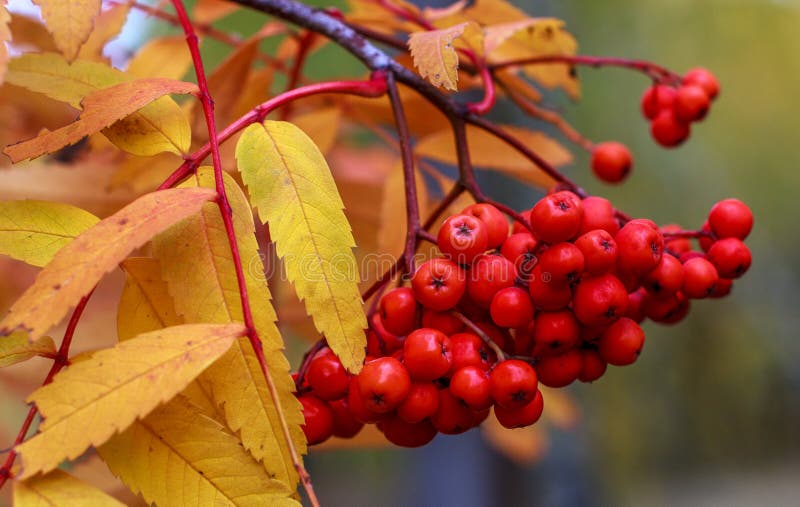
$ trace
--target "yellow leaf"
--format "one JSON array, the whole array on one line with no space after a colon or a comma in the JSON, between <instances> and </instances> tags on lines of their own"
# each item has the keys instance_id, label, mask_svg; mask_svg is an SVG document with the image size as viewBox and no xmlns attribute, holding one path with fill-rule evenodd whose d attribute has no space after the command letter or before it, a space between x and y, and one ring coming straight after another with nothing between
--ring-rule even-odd
<instances>
[{"instance_id":1,"label":"yellow leaf","mask_svg":"<svg viewBox=\"0 0 800 507\"><path fill-rule=\"evenodd\" d=\"M26 333L18 332L6 337L0 338L0 367L4 367L21 362L25 361L38 355L51 355L57 353L52 338L45 336L31 343Z\"/></svg>"},{"instance_id":2,"label":"yellow leaf","mask_svg":"<svg viewBox=\"0 0 800 507\"><path fill-rule=\"evenodd\" d=\"M15 46L27 46L43 52L55 52L57 49L51 35L40 21L17 13L11 13L10 27L13 41Z\"/></svg>"},{"instance_id":3,"label":"yellow leaf","mask_svg":"<svg viewBox=\"0 0 800 507\"><path fill-rule=\"evenodd\" d=\"M35 138L9 146L3 150L15 163L21 160L38 157L79 141L86 136L104 129L117 121L130 115L166 94L175 93L194 93L197 89L195 84L159 78L152 78L118 84L92 93L82 101L83 111L79 119L68 125L52 132L46 130ZM127 146L142 146L141 152L150 152L150 147L145 145L148 141L148 134L135 131L125 133ZM118 131L115 136L122 134Z\"/></svg>"},{"instance_id":4,"label":"yellow leaf","mask_svg":"<svg viewBox=\"0 0 800 507\"><path fill-rule=\"evenodd\" d=\"M234 267L227 238L218 207L208 203L199 214L183 221L154 239L153 254L161 264L162 276L174 301L177 314L187 322L221 322L242 321L242 310ZM241 434L243 444L257 460L262 460L272 476L293 489L298 477L291 461L274 400L270 395L264 376L248 339L240 338L229 352L208 369L198 380L212 394L216 403L224 410L227 426ZM294 384L289 373L289 365L283 353L283 341L275 323L276 317L258 249L251 210L242 191L229 175L224 174L226 188L233 212L233 220L256 329L262 340L268 369L279 394L279 402L298 452L305 453L305 440L300 425L304 422L300 405L293 394ZM214 172L208 167L198 169L197 176L183 184L214 188Z\"/></svg>"},{"instance_id":5,"label":"yellow leaf","mask_svg":"<svg viewBox=\"0 0 800 507\"><path fill-rule=\"evenodd\" d=\"M240 7L233 3L221 0L198 0L194 8L192 19L195 23L202 24L210 24L236 11Z\"/></svg>"},{"instance_id":6,"label":"yellow leaf","mask_svg":"<svg viewBox=\"0 0 800 507\"><path fill-rule=\"evenodd\" d=\"M520 20L488 26L484 28L484 49L486 54L489 55L496 49L520 31L530 29L532 26L535 30L536 25L540 20L533 18L528 18Z\"/></svg>"},{"instance_id":7,"label":"yellow leaf","mask_svg":"<svg viewBox=\"0 0 800 507\"><path fill-rule=\"evenodd\" d=\"M68 61L74 60L78 54L80 48L91 34L95 17L100 13L102 0L32 0L41 7L41 14L49 31L53 34L55 43Z\"/></svg>"},{"instance_id":8,"label":"yellow leaf","mask_svg":"<svg viewBox=\"0 0 800 507\"><path fill-rule=\"evenodd\" d=\"M522 428L509 429L501 426L493 412L481 426L482 434L492 447L510 459L521 465L529 464L537 461L542 458L547 448L547 438L541 424L536 424Z\"/></svg>"},{"instance_id":9,"label":"yellow leaf","mask_svg":"<svg viewBox=\"0 0 800 507\"><path fill-rule=\"evenodd\" d=\"M78 235L96 224L100 220L90 213L70 205L54 202L26 200L0 202L0 253L39 267L46 265L60 249L69 243Z\"/></svg>"},{"instance_id":10,"label":"yellow leaf","mask_svg":"<svg viewBox=\"0 0 800 507\"><path fill-rule=\"evenodd\" d=\"M542 98L541 94L535 87L535 86L523 78L517 75L514 70L508 69L497 69L495 73L496 78L504 84L511 92L515 92L525 98L533 102L539 102Z\"/></svg>"},{"instance_id":11,"label":"yellow leaf","mask_svg":"<svg viewBox=\"0 0 800 507\"><path fill-rule=\"evenodd\" d=\"M400 254L404 249L407 229L405 193L402 164L399 160L394 166L389 174L383 187L383 198L381 204L380 216L381 226L378 230L378 243L380 251L395 255ZM417 195L420 217L424 220L428 213L428 194L424 178L419 171L415 171L415 178L417 190Z\"/></svg>"},{"instance_id":12,"label":"yellow leaf","mask_svg":"<svg viewBox=\"0 0 800 507\"><path fill-rule=\"evenodd\" d=\"M480 27L475 23L470 21L439 30L416 32L410 34L408 44L413 61L421 76L427 79L435 86L441 86L448 90L457 90L459 57L454 46L454 40L469 32L480 33Z\"/></svg>"},{"instance_id":13,"label":"yellow leaf","mask_svg":"<svg viewBox=\"0 0 800 507\"><path fill-rule=\"evenodd\" d=\"M246 334L246 328L240 324L189 324L146 333L121 343L112 348L96 352L90 358L73 364L58 374L51 383L36 390L26 401L35 403L43 419L37 434L16 448L22 460L22 470L19 477L23 479L56 468L63 459L73 459L81 454L90 446L103 444L111 437L177 394L214 361L227 351L236 338Z\"/></svg>"},{"instance_id":14,"label":"yellow leaf","mask_svg":"<svg viewBox=\"0 0 800 507\"><path fill-rule=\"evenodd\" d=\"M179 396L144 419L135 423L123 433L114 437L97 450L114 474L120 477L134 492L142 495L147 503L170 507L187 505L208 506L300 506L299 502L289 498L293 491L278 481L270 478L263 466L241 447L239 438L222 425L204 415L186 399Z\"/></svg>"},{"instance_id":15,"label":"yellow leaf","mask_svg":"<svg viewBox=\"0 0 800 507\"><path fill-rule=\"evenodd\" d=\"M128 258L121 265L126 274L126 281L117 310L117 322L118 340L124 341L143 333L176 325L183 323L175 312L174 303L168 292L166 283L161 279L160 265L156 259L150 258Z\"/></svg>"},{"instance_id":16,"label":"yellow leaf","mask_svg":"<svg viewBox=\"0 0 800 507\"><path fill-rule=\"evenodd\" d=\"M19 329L28 330L33 341L58 322L81 297L89 292L105 273L111 270L132 251L147 242L155 235L184 218L198 212L203 203L214 198L217 193L207 189L172 189L145 195L81 234L56 254L53 259L38 275L35 282L14 304L7 315L0 324L0 335Z\"/></svg>"},{"instance_id":17,"label":"yellow leaf","mask_svg":"<svg viewBox=\"0 0 800 507\"><path fill-rule=\"evenodd\" d=\"M78 60L71 64L60 55L51 53L30 53L11 60L6 78L7 82L47 96L81 110L83 99L95 91L132 80L129 76L103 63ZM188 121L180 107L169 97L165 96L104 130L103 134L121 149L137 155L148 156L167 151L182 154L190 149L191 133Z\"/></svg>"},{"instance_id":18,"label":"yellow leaf","mask_svg":"<svg viewBox=\"0 0 800 507\"><path fill-rule=\"evenodd\" d=\"M137 195L157 189L162 182L182 164L182 158L173 153L165 152L149 157L128 156L118 164L114 173L109 182L109 189L127 189Z\"/></svg>"},{"instance_id":19,"label":"yellow leaf","mask_svg":"<svg viewBox=\"0 0 800 507\"><path fill-rule=\"evenodd\" d=\"M55 470L45 476L37 477L24 481L14 481L13 502L15 507L124 507L124 504L91 485L85 483L61 470Z\"/></svg>"},{"instance_id":20,"label":"yellow leaf","mask_svg":"<svg viewBox=\"0 0 800 507\"><path fill-rule=\"evenodd\" d=\"M358 25L367 26L374 30L387 34L394 34L397 32L408 32L417 28L417 25L405 20L391 12L373 0L347 0L348 10L346 17L347 21ZM409 12L419 13L419 9L413 5L405 3L408 8Z\"/></svg>"},{"instance_id":21,"label":"yellow leaf","mask_svg":"<svg viewBox=\"0 0 800 507\"><path fill-rule=\"evenodd\" d=\"M126 73L139 78L160 77L172 79L180 79L184 77L192 63L191 57L184 37L180 36L154 38L141 47L129 62Z\"/></svg>"},{"instance_id":22,"label":"yellow leaf","mask_svg":"<svg viewBox=\"0 0 800 507\"><path fill-rule=\"evenodd\" d=\"M103 50L108 42L117 36L122 29L126 21L131 5L126 3L114 5L95 18L94 27L89 37L80 49L78 58L85 60L104 61Z\"/></svg>"},{"instance_id":23,"label":"yellow leaf","mask_svg":"<svg viewBox=\"0 0 800 507\"><path fill-rule=\"evenodd\" d=\"M327 153L334 146L338 134L340 130L341 116L341 108L336 106L331 107L320 108L301 114L293 115L292 122L299 128L309 136L323 154Z\"/></svg>"},{"instance_id":24,"label":"yellow leaf","mask_svg":"<svg viewBox=\"0 0 800 507\"><path fill-rule=\"evenodd\" d=\"M437 22L437 26L450 26L446 24L451 24L468 20L472 20L482 25L490 25L501 23L517 21L528 17L526 13L504 0L475 0L470 7L462 11L455 13L449 17L440 19L441 25Z\"/></svg>"},{"instance_id":25,"label":"yellow leaf","mask_svg":"<svg viewBox=\"0 0 800 507\"><path fill-rule=\"evenodd\" d=\"M262 222L268 224L279 256L283 260L288 278L294 286L298 297L303 300L319 332L325 336L329 345L349 371L358 373L364 360L366 340L364 331L366 324L361 297L358 289L359 273L352 249L355 245L350 226L344 214L342 201L325 159L308 136L290 122L267 121L246 128L237 145L236 156L239 170L251 196L251 204L257 211Z\"/></svg>"},{"instance_id":26,"label":"yellow leaf","mask_svg":"<svg viewBox=\"0 0 800 507\"><path fill-rule=\"evenodd\" d=\"M476 167L497 170L530 184L543 186L548 188L554 184L553 180L539 169L529 160L503 141L476 127L468 126L467 135L472 162ZM561 166L571 161L571 154L555 140L540 132L512 126L501 126L504 130L523 142L530 149L554 166ZM415 150L418 155L453 165L457 165L453 136L451 130L444 130L425 137L416 145Z\"/></svg>"},{"instance_id":27,"label":"yellow leaf","mask_svg":"<svg viewBox=\"0 0 800 507\"><path fill-rule=\"evenodd\" d=\"M0 85L3 83L8 63L8 49L7 44L11 39L12 33L9 24L11 20L11 17L6 7L6 0L2 0L0 3Z\"/></svg>"},{"instance_id":28,"label":"yellow leaf","mask_svg":"<svg viewBox=\"0 0 800 507\"><path fill-rule=\"evenodd\" d=\"M270 92L272 85L274 74L274 69L268 66L261 69L252 70L248 77L247 81L243 84L242 89L237 93L238 99L233 110L233 116L237 118L244 115L256 105L265 102L270 96Z\"/></svg>"}]
</instances>

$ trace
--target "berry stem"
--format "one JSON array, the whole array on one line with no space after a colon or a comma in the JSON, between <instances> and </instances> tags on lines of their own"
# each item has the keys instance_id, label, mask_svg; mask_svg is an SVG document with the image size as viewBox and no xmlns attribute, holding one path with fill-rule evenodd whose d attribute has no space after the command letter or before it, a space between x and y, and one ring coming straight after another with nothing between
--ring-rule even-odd
<instances>
[{"instance_id":1,"label":"berry stem","mask_svg":"<svg viewBox=\"0 0 800 507\"><path fill-rule=\"evenodd\" d=\"M566 55L548 55L507 61L489 65L492 70L516 66L561 63L569 65L580 65L598 68L608 66L625 68L635 70L643 73L659 83L681 83L681 76L664 67L648 61L612 57L577 55L572 56Z\"/></svg>"},{"instance_id":2,"label":"berry stem","mask_svg":"<svg viewBox=\"0 0 800 507\"><path fill-rule=\"evenodd\" d=\"M323 349L327 344L325 338L321 338L314 343L304 355L301 364L298 369L295 385L298 393L305 379L305 378L309 365L319 351Z\"/></svg>"},{"instance_id":3,"label":"berry stem","mask_svg":"<svg viewBox=\"0 0 800 507\"><path fill-rule=\"evenodd\" d=\"M677 239L686 238L693 239L705 238L716 239L713 233L709 231L699 230L682 230L678 231L662 231L662 234L665 240Z\"/></svg>"},{"instance_id":4,"label":"berry stem","mask_svg":"<svg viewBox=\"0 0 800 507\"><path fill-rule=\"evenodd\" d=\"M473 51L462 51L470 58L477 67L483 83L484 90L484 94L483 98L480 102L467 104L467 107L469 112L475 115L482 116L489 112L494 106L496 102L496 92L494 78L485 61L480 61Z\"/></svg>"},{"instance_id":5,"label":"berry stem","mask_svg":"<svg viewBox=\"0 0 800 507\"><path fill-rule=\"evenodd\" d=\"M485 342L495 353L497 355L498 361L503 361L507 358L505 352L484 332L473 322L470 319L460 312L456 310L452 310L452 314L456 317Z\"/></svg>"}]
</instances>

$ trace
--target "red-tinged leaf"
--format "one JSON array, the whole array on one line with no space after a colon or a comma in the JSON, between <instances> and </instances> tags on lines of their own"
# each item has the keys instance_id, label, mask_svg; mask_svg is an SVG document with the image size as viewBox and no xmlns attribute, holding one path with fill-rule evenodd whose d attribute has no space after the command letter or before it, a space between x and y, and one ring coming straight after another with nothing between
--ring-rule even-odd
<instances>
[{"instance_id":1,"label":"red-tinged leaf","mask_svg":"<svg viewBox=\"0 0 800 507\"><path fill-rule=\"evenodd\" d=\"M482 36L479 26L475 23L470 21L446 28L438 30L415 32L410 35L408 44L413 61L421 76L429 80L433 85L442 87L448 90L457 90L459 58L454 45L455 38L464 37L468 45L482 48L482 42L478 43Z\"/></svg>"}]
</instances>

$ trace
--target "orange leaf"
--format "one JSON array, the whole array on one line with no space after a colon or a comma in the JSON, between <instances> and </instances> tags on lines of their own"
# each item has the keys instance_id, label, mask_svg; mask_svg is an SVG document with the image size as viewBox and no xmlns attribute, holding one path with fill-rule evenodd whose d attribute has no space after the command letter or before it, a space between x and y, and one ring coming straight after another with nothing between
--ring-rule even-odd
<instances>
[{"instance_id":1,"label":"orange leaf","mask_svg":"<svg viewBox=\"0 0 800 507\"><path fill-rule=\"evenodd\" d=\"M122 29L127 19L130 8L130 4L118 4L103 12L95 19L94 28L89 37L80 49L78 58L86 60L101 61L106 60L103 54L103 50L106 44L117 36Z\"/></svg>"},{"instance_id":2,"label":"orange leaf","mask_svg":"<svg viewBox=\"0 0 800 507\"><path fill-rule=\"evenodd\" d=\"M483 38L478 24L470 21L439 30L410 33L408 44L413 61L421 76L427 79L435 86L441 86L448 90L457 90L459 58L454 45L455 38L464 37L468 43L472 44ZM476 46L482 47L482 43Z\"/></svg>"}]
</instances>

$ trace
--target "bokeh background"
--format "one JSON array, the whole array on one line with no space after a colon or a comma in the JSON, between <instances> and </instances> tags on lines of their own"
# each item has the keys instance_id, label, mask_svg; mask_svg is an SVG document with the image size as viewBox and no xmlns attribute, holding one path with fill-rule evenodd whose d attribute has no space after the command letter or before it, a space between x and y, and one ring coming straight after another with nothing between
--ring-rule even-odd
<instances>
[{"instance_id":1,"label":"bokeh background","mask_svg":"<svg viewBox=\"0 0 800 507\"><path fill-rule=\"evenodd\" d=\"M560 16L579 40L582 54L651 59L679 72L700 64L711 69L722 82L722 93L709 118L695 128L690 141L675 151L656 147L639 112L639 97L649 82L643 76L626 70L580 68L584 98L575 104L559 93L547 94L545 104L558 110L591 140L620 140L630 147L636 158L635 172L623 187L602 185L590 176L586 157L575 150L576 162L565 170L591 192L607 197L632 215L699 227L713 203L725 197L737 197L751 205L757 219L748 243L754 255L753 267L726 300L694 303L690 316L678 326L666 328L647 323L647 345L635 367L611 369L598 383L568 387L574 406L560 410L569 423L552 425L522 461L489 445L479 430L455 437L440 436L430 445L418 450L380 449L314 451L306 460L320 498L330 506L601 506L796 505L800 494L800 268L800 200L800 136L798 132L800 69L800 0L530 0L515 3L534 16ZM313 55L307 67L312 78L351 76L363 71L359 64L333 49ZM0 377L3 442L9 442L24 413L24 390ZM490 195L522 209L529 207L540 195L496 174L479 175ZM120 59L152 34L169 30L136 15L125 36L117 42ZM101 292L90 307L88 328L113 327L114 303ZM249 13L229 17L219 27L249 34L265 19ZM502 106L497 119L549 129ZM211 44L205 49L211 60L223 58L224 48ZM24 287L35 273L22 271L10 283ZM22 373L38 383L43 362ZM109 282L108 294L114 295L122 279Z\"/></svg>"}]
</instances>

